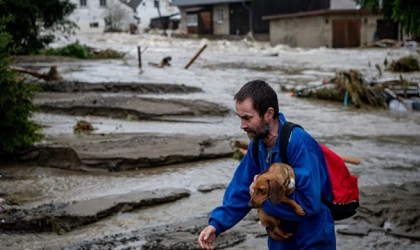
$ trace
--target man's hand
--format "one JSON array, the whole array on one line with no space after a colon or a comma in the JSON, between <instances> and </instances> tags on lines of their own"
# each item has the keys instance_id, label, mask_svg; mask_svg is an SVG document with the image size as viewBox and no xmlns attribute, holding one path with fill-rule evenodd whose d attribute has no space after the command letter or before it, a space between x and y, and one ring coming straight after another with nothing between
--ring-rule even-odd
<instances>
[{"instance_id":1,"label":"man's hand","mask_svg":"<svg viewBox=\"0 0 420 250\"><path fill-rule=\"evenodd\" d=\"M210 226L208 226L202 230L199 236L198 241L199 244L202 249L212 250L214 249L213 245L212 245L216 238L216 230L214 226L208 225Z\"/></svg>"},{"instance_id":2,"label":"man's hand","mask_svg":"<svg viewBox=\"0 0 420 250\"><path fill-rule=\"evenodd\" d=\"M254 178L254 179L249 188L250 190L250 195L252 196L254 192L254 187L255 189L254 185L255 187L255 183L259 175L255 175Z\"/></svg>"}]
</instances>

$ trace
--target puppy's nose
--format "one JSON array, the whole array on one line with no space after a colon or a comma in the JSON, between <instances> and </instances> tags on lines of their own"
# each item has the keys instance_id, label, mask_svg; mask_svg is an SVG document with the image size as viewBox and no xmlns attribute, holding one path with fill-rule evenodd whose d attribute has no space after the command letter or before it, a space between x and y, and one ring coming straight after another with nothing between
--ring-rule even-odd
<instances>
[{"instance_id":1,"label":"puppy's nose","mask_svg":"<svg viewBox=\"0 0 420 250\"><path fill-rule=\"evenodd\" d=\"M249 207L253 208L254 207L253 202L251 199L248 204Z\"/></svg>"}]
</instances>

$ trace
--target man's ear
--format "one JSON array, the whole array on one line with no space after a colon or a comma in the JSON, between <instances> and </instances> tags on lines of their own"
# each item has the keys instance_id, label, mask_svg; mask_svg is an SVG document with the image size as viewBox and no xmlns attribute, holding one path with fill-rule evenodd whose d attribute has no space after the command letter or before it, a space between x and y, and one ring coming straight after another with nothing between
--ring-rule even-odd
<instances>
[{"instance_id":1,"label":"man's ear","mask_svg":"<svg viewBox=\"0 0 420 250\"><path fill-rule=\"evenodd\" d=\"M271 107L269 107L266 112L265 114L265 118L268 119L266 120L273 119L274 115L274 109Z\"/></svg>"}]
</instances>

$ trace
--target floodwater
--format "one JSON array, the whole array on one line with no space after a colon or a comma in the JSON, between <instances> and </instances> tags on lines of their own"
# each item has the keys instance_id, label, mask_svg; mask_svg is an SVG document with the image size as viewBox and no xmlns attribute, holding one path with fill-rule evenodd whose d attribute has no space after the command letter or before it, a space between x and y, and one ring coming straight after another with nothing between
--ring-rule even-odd
<instances>
[{"instance_id":1,"label":"floodwater","mask_svg":"<svg viewBox=\"0 0 420 250\"><path fill-rule=\"evenodd\" d=\"M356 69L368 77L379 76L374 64L382 64L386 57L389 61L418 52L412 49L369 49L335 50L325 48L313 49L303 49L280 46L272 47L268 43L244 41L174 39L156 36L118 34L80 35L76 38L83 44L102 49L111 48L128 53L124 60L114 60L58 63L58 69L65 79L90 82L112 81L117 82L165 83L183 84L203 88L203 93L160 95L148 95L148 97L198 99L220 103L234 110L233 96L246 81L257 79L267 80L278 93L280 109L290 121L300 124L316 138L339 154L361 159L361 165L348 165L351 172L359 176L359 187L416 181L420 178L420 112L409 112L378 110L360 110L334 103L289 97L286 92L281 92L281 86L296 87L319 83L325 78L333 76L336 70ZM158 188L185 188L191 191L191 197L171 203L116 215L93 224L62 235L47 233L18 235L10 234L0 234L0 241L6 249L60 248L98 237L145 228L207 214L222 202L223 190L217 190L204 194L197 192L199 185L228 184L238 162L232 158L173 165L159 168L116 173L81 173L38 166L10 166L1 169L3 173L11 173L24 176L22 180L0 181L0 191L15 194L22 198L25 206L36 206L44 203L74 201L115 194L121 194L136 190L152 190ZM71 134L75 121L82 118L91 122L97 128L96 133L116 133L139 132L220 135L245 138L245 133L239 129L239 119L233 116L211 119L204 123L140 122L93 117L77 117L38 113L33 119L47 126L44 130L46 136L66 133ZM149 66L147 62L159 62L164 56L172 56L171 67L160 69ZM198 60L185 71L184 66L204 44L209 45ZM142 56L144 72L140 73L136 56L138 45L147 50ZM39 62L36 67L46 70L51 65ZM407 73L403 77L420 77L418 73ZM62 40L53 46L63 46L66 41ZM384 77L396 76L388 72L384 72ZM209 63L217 70L210 70Z\"/></svg>"}]
</instances>

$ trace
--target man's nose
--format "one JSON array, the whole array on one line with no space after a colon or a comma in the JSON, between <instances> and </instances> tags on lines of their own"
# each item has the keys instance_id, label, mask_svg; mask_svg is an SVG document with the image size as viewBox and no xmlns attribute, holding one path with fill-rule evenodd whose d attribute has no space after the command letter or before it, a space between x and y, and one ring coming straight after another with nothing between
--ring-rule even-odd
<instances>
[{"instance_id":1,"label":"man's nose","mask_svg":"<svg viewBox=\"0 0 420 250\"><path fill-rule=\"evenodd\" d=\"M241 121L241 125L240 128L242 129L246 129L248 126L246 122L247 121Z\"/></svg>"}]
</instances>

